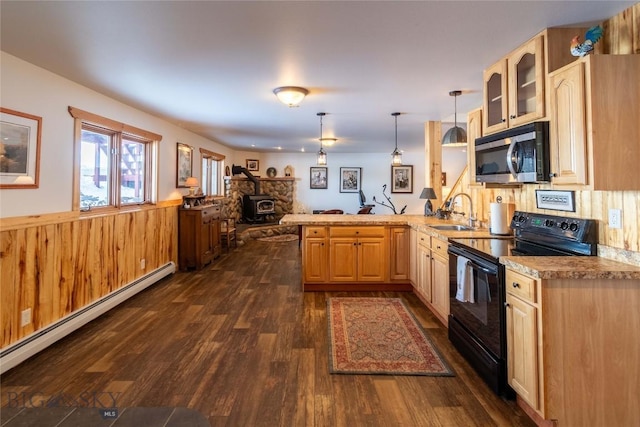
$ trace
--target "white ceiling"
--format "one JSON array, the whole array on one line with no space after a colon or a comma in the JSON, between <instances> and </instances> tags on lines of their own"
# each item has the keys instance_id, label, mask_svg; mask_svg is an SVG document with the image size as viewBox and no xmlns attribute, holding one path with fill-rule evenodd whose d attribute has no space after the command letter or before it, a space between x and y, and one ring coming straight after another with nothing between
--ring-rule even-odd
<instances>
[{"instance_id":1,"label":"white ceiling","mask_svg":"<svg viewBox=\"0 0 640 427\"><path fill-rule=\"evenodd\" d=\"M431 120L454 122L454 102L448 91L459 89L464 92L458 99L458 122L465 121L465 112L482 105L482 70L546 27L583 25L603 21L636 3L632 1L344 1L121 1L1 1L0 49L116 99L170 121L223 144L241 150L298 152L319 150L320 127L316 112L328 112L324 119L324 137L338 137L338 143L327 152L392 152L394 145L394 119L390 114L398 110L398 148L416 150L424 144L423 122ZM311 91L299 108L289 108L279 102L271 90L280 85L300 85Z\"/></svg>"}]
</instances>

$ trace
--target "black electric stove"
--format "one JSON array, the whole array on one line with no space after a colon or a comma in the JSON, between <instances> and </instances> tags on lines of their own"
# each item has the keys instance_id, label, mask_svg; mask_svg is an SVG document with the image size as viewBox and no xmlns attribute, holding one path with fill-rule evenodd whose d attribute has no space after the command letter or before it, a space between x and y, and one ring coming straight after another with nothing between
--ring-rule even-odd
<instances>
[{"instance_id":1,"label":"black electric stove","mask_svg":"<svg viewBox=\"0 0 640 427\"><path fill-rule=\"evenodd\" d=\"M496 393L510 397L514 394L507 383L506 349L505 270L498 260L502 256L575 256L579 255L594 256L597 251L597 237L596 221L585 219L521 212L516 211L510 224L515 236L508 238L491 238L453 239L449 241L450 312L449 319L449 339ZM461 274L467 274L472 278L470 292L461 297Z\"/></svg>"}]
</instances>

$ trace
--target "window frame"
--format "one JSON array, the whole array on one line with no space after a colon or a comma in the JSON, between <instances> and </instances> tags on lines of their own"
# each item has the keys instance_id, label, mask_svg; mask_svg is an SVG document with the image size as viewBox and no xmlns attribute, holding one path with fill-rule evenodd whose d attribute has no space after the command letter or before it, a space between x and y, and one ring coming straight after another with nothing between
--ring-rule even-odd
<instances>
[{"instance_id":1,"label":"window frame","mask_svg":"<svg viewBox=\"0 0 640 427\"><path fill-rule=\"evenodd\" d=\"M204 196L215 197L224 197L224 161L226 157L223 155L200 147L200 174L203 187L206 188L206 193L203 189ZM206 160L212 162L217 162L217 173L216 180L218 192L215 194L211 194L208 177L204 177L205 173L203 169L203 162ZM210 164L207 170L211 170Z\"/></svg>"},{"instance_id":2,"label":"window frame","mask_svg":"<svg viewBox=\"0 0 640 427\"><path fill-rule=\"evenodd\" d=\"M138 208L143 205L151 205L157 202L158 150L158 144L163 139L160 135L69 106L69 112L74 119L74 136L73 187L72 210L84 213L97 212L104 213L108 211L120 211ZM111 163L109 171L109 193L110 203L105 206L82 208L80 204L81 161L82 129L100 132L111 135ZM144 197L142 202L122 203L120 187L122 175L121 162L123 141L129 141L143 143L145 147Z\"/></svg>"}]
</instances>

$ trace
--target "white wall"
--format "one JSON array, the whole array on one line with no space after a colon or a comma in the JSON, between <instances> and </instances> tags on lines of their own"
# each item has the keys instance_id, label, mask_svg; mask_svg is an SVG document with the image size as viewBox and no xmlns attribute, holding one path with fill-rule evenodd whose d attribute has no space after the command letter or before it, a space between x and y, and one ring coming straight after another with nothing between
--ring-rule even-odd
<instances>
[{"instance_id":1,"label":"white wall","mask_svg":"<svg viewBox=\"0 0 640 427\"><path fill-rule=\"evenodd\" d=\"M67 109L71 106L162 135L159 151L158 201L180 199L187 190L176 188L176 142L182 142L194 147L194 174L200 176L199 151L201 147L233 158L233 150L187 131L166 121L121 103L4 52L0 52L0 82L2 107L42 117L42 130L39 189L0 189L0 218L71 211L72 202L73 140L73 119Z\"/></svg>"},{"instance_id":2,"label":"white wall","mask_svg":"<svg viewBox=\"0 0 640 427\"><path fill-rule=\"evenodd\" d=\"M382 184L387 184L386 194L390 197L398 212L407 204L406 214L421 214L424 210L424 201L418 198L424 184L424 152L404 152L402 162L406 165L413 165L413 193L391 193L391 155L382 153L359 154L353 153L346 154L331 153L328 149L328 189L310 189L310 167L316 166L316 153L265 153L260 156L260 170L259 175L266 176L266 168L271 167L276 168L278 176L284 176L284 168L289 164L293 169L293 175L296 179L296 198L297 202L294 206L295 213L310 213L316 209L341 209L348 213L356 213L360 206L358 193L340 193L339 188L339 176L341 167L361 167L361 187L367 199L367 203L374 204L373 197L388 204L382 193ZM374 213L381 214L393 214L392 210L376 204ZM244 166L244 159L237 159L238 162L242 161Z\"/></svg>"}]
</instances>

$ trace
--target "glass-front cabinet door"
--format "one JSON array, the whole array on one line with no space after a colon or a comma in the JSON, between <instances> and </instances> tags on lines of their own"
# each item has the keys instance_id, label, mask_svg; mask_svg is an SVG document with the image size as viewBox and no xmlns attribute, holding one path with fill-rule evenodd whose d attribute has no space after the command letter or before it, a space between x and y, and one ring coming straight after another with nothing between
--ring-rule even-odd
<instances>
[{"instance_id":1,"label":"glass-front cabinet door","mask_svg":"<svg viewBox=\"0 0 640 427\"><path fill-rule=\"evenodd\" d=\"M507 113L508 104L507 93L507 64L506 60L501 60L489 68L484 71L484 99L484 129L486 134L505 129L508 127Z\"/></svg>"},{"instance_id":2,"label":"glass-front cabinet door","mask_svg":"<svg viewBox=\"0 0 640 427\"><path fill-rule=\"evenodd\" d=\"M508 92L509 96L509 115L508 119L509 127L527 123L544 116L544 80L543 53L543 36L538 36L512 53L507 60L507 71L509 78Z\"/></svg>"}]
</instances>

